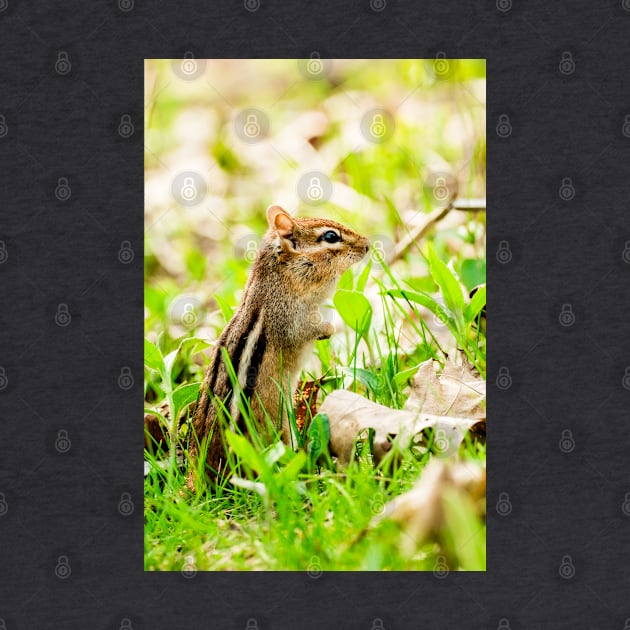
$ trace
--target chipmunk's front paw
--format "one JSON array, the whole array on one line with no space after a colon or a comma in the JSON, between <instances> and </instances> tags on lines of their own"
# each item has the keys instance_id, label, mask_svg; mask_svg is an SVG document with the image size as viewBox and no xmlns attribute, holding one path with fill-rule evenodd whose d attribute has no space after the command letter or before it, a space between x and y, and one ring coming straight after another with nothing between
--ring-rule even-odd
<instances>
[{"instance_id":1,"label":"chipmunk's front paw","mask_svg":"<svg viewBox=\"0 0 630 630\"><path fill-rule=\"evenodd\" d=\"M317 339L320 340L328 339L335 333L335 328L333 324L329 322L324 322L320 327L318 333Z\"/></svg>"}]
</instances>

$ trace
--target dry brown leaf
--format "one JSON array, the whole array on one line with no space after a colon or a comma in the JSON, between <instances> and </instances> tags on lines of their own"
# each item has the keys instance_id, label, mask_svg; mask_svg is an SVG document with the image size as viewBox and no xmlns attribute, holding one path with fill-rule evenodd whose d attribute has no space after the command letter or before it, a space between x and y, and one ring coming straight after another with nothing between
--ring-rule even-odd
<instances>
[{"instance_id":1,"label":"dry brown leaf","mask_svg":"<svg viewBox=\"0 0 630 630\"><path fill-rule=\"evenodd\" d=\"M444 523L444 497L452 490L468 498L477 508L479 516L485 515L486 468L471 462L462 462L448 461L434 458L424 469L420 478L411 490L387 503L382 513L374 518L371 525L375 525L384 519L389 519L399 524L408 536L402 541L408 552L411 546L418 544L433 536L439 537Z\"/></svg>"},{"instance_id":2,"label":"dry brown leaf","mask_svg":"<svg viewBox=\"0 0 630 630\"><path fill-rule=\"evenodd\" d=\"M370 428L374 430L374 457L378 463L391 450L393 439L399 438L401 445L408 446L416 435L429 428L434 428L436 450L445 455L450 455L456 452L466 432L474 425L478 423L477 419L442 416L416 411L391 409L346 390L334 390L324 401L319 410L327 415L329 420L331 453L337 456L340 465L347 465L352 458L355 440L360 432Z\"/></svg>"},{"instance_id":3,"label":"dry brown leaf","mask_svg":"<svg viewBox=\"0 0 630 630\"><path fill-rule=\"evenodd\" d=\"M295 390L293 399L296 418L296 425L299 432L302 433L305 426L310 425L311 420L317 413L317 398L320 387L320 381L300 381L296 390Z\"/></svg>"},{"instance_id":4,"label":"dry brown leaf","mask_svg":"<svg viewBox=\"0 0 630 630\"><path fill-rule=\"evenodd\" d=\"M429 414L460 417L481 420L486 418L486 383L480 376L472 372L469 368L449 362L438 375L439 363L431 359L422 363L414 379L412 390L405 406L406 410L417 413L421 412Z\"/></svg>"}]
</instances>

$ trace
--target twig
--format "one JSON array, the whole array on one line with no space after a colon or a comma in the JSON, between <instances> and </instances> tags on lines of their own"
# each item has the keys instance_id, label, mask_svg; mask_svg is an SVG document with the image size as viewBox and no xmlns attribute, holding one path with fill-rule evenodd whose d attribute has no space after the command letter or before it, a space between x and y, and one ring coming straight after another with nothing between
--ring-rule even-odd
<instances>
[{"instance_id":1,"label":"twig","mask_svg":"<svg viewBox=\"0 0 630 630\"><path fill-rule=\"evenodd\" d=\"M486 211L486 199L451 199L445 207L439 208L433 211L428 215L423 223L416 226L397 244L393 252L387 262L389 266L401 258L415 242L424 237L429 230L437 223L443 219L451 210L466 211Z\"/></svg>"}]
</instances>

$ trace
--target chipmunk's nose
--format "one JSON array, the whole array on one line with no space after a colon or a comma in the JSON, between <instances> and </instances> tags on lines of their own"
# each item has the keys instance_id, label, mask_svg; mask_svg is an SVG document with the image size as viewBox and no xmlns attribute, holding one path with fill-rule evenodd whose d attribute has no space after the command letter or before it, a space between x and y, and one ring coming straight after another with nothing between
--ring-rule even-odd
<instances>
[{"instance_id":1,"label":"chipmunk's nose","mask_svg":"<svg viewBox=\"0 0 630 630\"><path fill-rule=\"evenodd\" d=\"M365 239L364 249L366 255L369 251L370 247L370 241L367 239Z\"/></svg>"}]
</instances>

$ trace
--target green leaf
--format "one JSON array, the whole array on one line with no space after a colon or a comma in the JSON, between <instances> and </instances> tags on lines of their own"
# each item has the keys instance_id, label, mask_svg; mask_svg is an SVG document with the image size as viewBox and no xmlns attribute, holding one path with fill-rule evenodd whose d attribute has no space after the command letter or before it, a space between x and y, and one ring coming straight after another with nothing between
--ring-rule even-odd
<instances>
[{"instance_id":1,"label":"green leaf","mask_svg":"<svg viewBox=\"0 0 630 630\"><path fill-rule=\"evenodd\" d=\"M210 344L201 338L193 337L188 337L183 339L182 339L177 348L169 353L164 358L164 380L170 383L172 382L173 374L172 374L176 359L182 351L189 350L191 355L210 346Z\"/></svg>"},{"instance_id":2,"label":"green leaf","mask_svg":"<svg viewBox=\"0 0 630 630\"><path fill-rule=\"evenodd\" d=\"M160 372L163 370L164 364L164 360L161 351L155 345L145 338L144 341L144 363L147 368Z\"/></svg>"},{"instance_id":3,"label":"green leaf","mask_svg":"<svg viewBox=\"0 0 630 630\"><path fill-rule=\"evenodd\" d=\"M369 328L371 322L372 312L372 308L367 298L362 294L358 292L338 289L333 299L334 304L345 323L357 332L361 337L365 334Z\"/></svg>"},{"instance_id":4,"label":"green leaf","mask_svg":"<svg viewBox=\"0 0 630 630\"><path fill-rule=\"evenodd\" d=\"M148 414L156 416L159 420L163 422L165 426L168 426L168 420L159 412L157 410L146 407L144 409L144 414Z\"/></svg>"},{"instance_id":5,"label":"green leaf","mask_svg":"<svg viewBox=\"0 0 630 630\"><path fill-rule=\"evenodd\" d=\"M406 283L412 290L421 291L429 294L437 292L437 286L433 279L428 275L424 276L416 276L408 278Z\"/></svg>"},{"instance_id":6,"label":"green leaf","mask_svg":"<svg viewBox=\"0 0 630 630\"><path fill-rule=\"evenodd\" d=\"M363 293L372 267L372 258L370 257L367 263L364 268L361 272L357 281L356 290L361 293Z\"/></svg>"},{"instance_id":7,"label":"green leaf","mask_svg":"<svg viewBox=\"0 0 630 630\"><path fill-rule=\"evenodd\" d=\"M212 344L203 339L198 337L189 337L182 340L178 348L178 353L186 350L190 352L190 354L194 354L207 348Z\"/></svg>"},{"instance_id":8,"label":"green leaf","mask_svg":"<svg viewBox=\"0 0 630 630\"><path fill-rule=\"evenodd\" d=\"M280 477L282 481L296 481L305 464L307 457L303 451L294 454L292 458L280 472Z\"/></svg>"},{"instance_id":9,"label":"green leaf","mask_svg":"<svg viewBox=\"0 0 630 630\"><path fill-rule=\"evenodd\" d=\"M474 321L483 308L486 304L486 284L480 286L471 299L470 303L467 305L465 315L467 323L468 322Z\"/></svg>"},{"instance_id":10,"label":"green leaf","mask_svg":"<svg viewBox=\"0 0 630 630\"><path fill-rule=\"evenodd\" d=\"M235 309L223 298L217 294L213 294L214 299L216 300L221 310L224 319L226 323L231 319L234 313Z\"/></svg>"},{"instance_id":11,"label":"green leaf","mask_svg":"<svg viewBox=\"0 0 630 630\"><path fill-rule=\"evenodd\" d=\"M380 392L383 387L383 381L381 376L367 369L347 367L341 367L340 370L343 374L351 377L360 382L374 392Z\"/></svg>"},{"instance_id":12,"label":"green leaf","mask_svg":"<svg viewBox=\"0 0 630 630\"><path fill-rule=\"evenodd\" d=\"M164 357L164 370L163 376L164 380L168 383L172 383L172 372L175 361L179 352L179 347L169 353Z\"/></svg>"},{"instance_id":13,"label":"green leaf","mask_svg":"<svg viewBox=\"0 0 630 630\"><path fill-rule=\"evenodd\" d=\"M270 469L263 457L253 446L247 438L236 434L229 430L225 430L225 435L227 442L234 451L244 466L253 472L257 472L261 477L266 476Z\"/></svg>"},{"instance_id":14,"label":"green leaf","mask_svg":"<svg viewBox=\"0 0 630 630\"><path fill-rule=\"evenodd\" d=\"M444 298L445 304L452 313L456 315L464 311L464 295L460 284L453 274L439 257L435 253L433 249L429 248L428 254L431 274L433 278L438 285Z\"/></svg>"},{"instance_id":15,"label":"green leaf","mask_svg":"<svg viewBox=\"0 0 630 630\"><path fill-rule=\"evenodd\" d=\"M401 371L395 374L393 378L394 383L399 387L406 385L408 381L414 377L420 365L416 365Z\"/></svg>"},{"instance_id":16,"label":"green leaf","mask_svg":"<svg viewBox=\"0 0 630 630\"><path fill-rule=\"evenodd\" d=\"M485 259L466 259L462 262L460 276L463 283L468 291L477 286L486 282L486 263Z\"/></svg>"},{"instance_id":17,"label":"green leaf","mask_svg":"<svg viewBox=\"0 0 630 630\"><path fill-rule=\"evenodd\" d=\"M312 420L307 433L308 439L308 446L310 467L313 468L316 464L319 458L323 455L329 455L330 429L330 424L328 415L324 413L318 413Z\"/></svg>"},{"instance_id":18,"label":"green leaf","mask_svg":"<svg viewBox=\"0 0 630 630\"><path fill-rule=\"evenodd\" d=\"M285 455L287 448L280 440L266 450L264 454L264 459L267 465L271 467L281 459Z\"/></svg>"},{"instance_id":19,"label":"green leaf","mask_svg":"<svg viewBox=\"0 0 630 630\"><path fill-rule=\"evenodd\" d=\"M342 274L337 284L337 288L340 289L352 290L354 286L354 277L353 272L351 268L349 268Z\"/></svg>"},{"instance_id":20,"label":"green leaf","mask_svg":"<svg viewBox=\"0 0 630 630\"><path fill-rule=\"evenodd\" d=\"M443 321L448 327L453 334L457 334L457 323L455 318L451 312L443 305L438 302L429 295L405 290L390 290L386 292L390 297L399 298L403 298L411 302L420 304L429 310Z\"/></svg>"},{"instance_id":21,"label":"green leaf","mask_svg":"<svg viewBox=\"0 0 630 630\"><path fill-rule=\"evenodd\" d=\"M481 527L480 519L476 515L475 505L470 497L461 492L454 489L445 489L442 498L445 516L445 533L450 547L457 556L462 569L466 571L486 571L486 551L485 528Z\"/></svg>"},{"instance_id":22,"label":"green leaf","mask_svg":"<svg viewBox=\"0 0 630 630\"><path fill-rule=\"evenodd\" d=\"M198 396L201 383L199 382L181 385L173 391L173 401L175 408L175 415L178 417L181 411L190 404L196 401Z\"/></svg>"}]
</instances>

